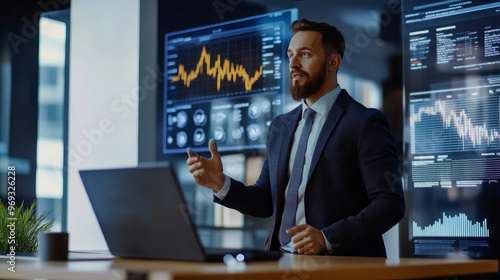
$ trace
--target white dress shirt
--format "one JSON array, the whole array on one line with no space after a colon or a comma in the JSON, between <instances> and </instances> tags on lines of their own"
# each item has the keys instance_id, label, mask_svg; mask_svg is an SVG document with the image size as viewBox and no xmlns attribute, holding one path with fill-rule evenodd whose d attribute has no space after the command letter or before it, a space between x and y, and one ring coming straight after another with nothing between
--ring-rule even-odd
<instances>
[{"instance_id":1,"label":"white dress shirt","mask_svg":"<svg viewBox=\"0 0 500 280\"><path fill-rule=\"evenodd\" d=\"M296 225L306 224L304 197L308 176L313 154L315 149L318 138L327 118L329 112L341 91L341 87L338 85L335 89L323 96L310 107L316 112L310 134L305 155L302 180L299 186L298 193L298 201L296 217ZM299 141L305 122L305 111L308 107L304 101L302 104L302 118L299 122L294 135L292 147L290 155L289 166L288 171L290 176L290 172L293 168L294 159L297 151ZM223 187L218 193L212 192L216 197L222 200L226 196L229 191L230 185L230 179L226 174L226 179ZM332 252L332 246L323 234L328 251ZM288 192L288 183L285 192L285 200ZM291 244L287 244L290 246L284 246L286 249L291 250Z\"/></svg>"}]
</instances>

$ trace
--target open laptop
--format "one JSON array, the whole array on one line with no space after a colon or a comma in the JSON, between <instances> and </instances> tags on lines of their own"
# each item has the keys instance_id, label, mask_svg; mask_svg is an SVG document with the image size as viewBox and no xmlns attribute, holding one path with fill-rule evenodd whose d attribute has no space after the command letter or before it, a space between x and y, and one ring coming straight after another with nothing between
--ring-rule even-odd
<instances>
[{"instance_id":1,"label":"open laptop","mask_svg":"<svg viewBox=\"0 0 500 280\"><path fill-rule=\"evenodd\" d=\"M229 253L235 255L241 253L248 260L276 260L281 256L281 252L271 252L255 250L239 250L213 249L218 252L212 252L202 246L194 224L192 220L175 173L171 165L167 161L142 165L136 168L129 168L90 170L81 170L80 175L102 231L110 251L114 256L129 258L178 260L187 261L222 261L224 256Z\"/></svg>"}]
</instances>

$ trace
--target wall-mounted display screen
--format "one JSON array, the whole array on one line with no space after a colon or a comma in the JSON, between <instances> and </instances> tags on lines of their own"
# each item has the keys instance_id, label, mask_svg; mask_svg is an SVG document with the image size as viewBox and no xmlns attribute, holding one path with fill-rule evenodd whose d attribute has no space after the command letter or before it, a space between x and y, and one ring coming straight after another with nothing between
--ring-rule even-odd
<instances>
[{"instance_id":1,"label":"wall-mounted display screen","mask_svg":"<svg viewBox=\"0 0 500 280\"><path fill-rule=\"evenodd\" d=\"M289 28L291 22L297 18L297 8L238 20L165 34L163 127L162 148L163 154L184 153L187 147L191 147L195 152L208 151L208 141L212 138L216 140L221 151L265 148L269 124L276 116L283 113L285 92L287 91L288 73L286 52L291 34Z\"/></svg>"},{"instance_id":2,"label":"wall-mounted display screen","mask_svg":"<svg viewBox=\"0 0 500 280\"><path fill-rule=\"evenodd\" d=\"M498 232L499 222L496 204L500 196L500 121L499 110L500 100L500 2L476 0L468 1L409 1L403 1L403 33L405 109L405 155L408 165L404 176L410 204L409 227L411 255L417 257L454 256L491 257L494 241L500 238Z\"/></svg>"}]
</instances>

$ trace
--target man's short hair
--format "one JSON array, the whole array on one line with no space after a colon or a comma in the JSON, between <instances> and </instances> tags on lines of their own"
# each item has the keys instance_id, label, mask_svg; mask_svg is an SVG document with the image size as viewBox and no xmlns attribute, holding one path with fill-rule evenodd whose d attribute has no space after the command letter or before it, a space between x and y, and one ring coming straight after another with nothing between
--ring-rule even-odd
<instances>
[{"instance_id":1,"label":"man's short hair","mask_svg":"<svg viewBox=\"0 0 500 280\"><path fill-rule=\"evenodd\" d=\"M294 21L291 25L290 30L294 33L301 31L319 31L322 35L322 44L325 50L325 54L328 55L333 53L337 53L343 58L345 47L345 42L344 38L342 34L337 28L326 23L319 22L315 21L311 21L307 19L302 19Z\"/></svg>"}]
</instances>

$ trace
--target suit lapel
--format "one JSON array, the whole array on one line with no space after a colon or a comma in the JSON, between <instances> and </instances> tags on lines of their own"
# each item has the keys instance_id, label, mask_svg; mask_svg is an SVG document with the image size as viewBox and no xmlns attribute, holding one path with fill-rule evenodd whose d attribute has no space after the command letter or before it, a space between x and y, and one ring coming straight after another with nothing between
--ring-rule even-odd
<instances>
[{"instance_id":1,"label":"suit lapel","mask_svg":"<svg viewBox=\"0 0 500 280\"><path fill-rule=\"evenodd\" d=\"M352 99L345 90L342 90L334 104L330 110L324 125L321 131L317 141L314 153L312 159L307 181L309 180L317 164L326 143L337 124L340 118L343 114Z\"/></svg>"},{"instance_id":2,"label":"suit lapel","mask_svg":"<svg viewBox=\"0 0 500 280\"><path fill-rule=\"evenodd\" d=\"M285 129L283 132L282 142L279 156L278 169L277 188L278 200L282 199L286 186L288 179L288 165L290 156L290 152L294 134L302 113L302 105L290 112L290 117L285 125Z\"/></svg>"}]
</instances>

